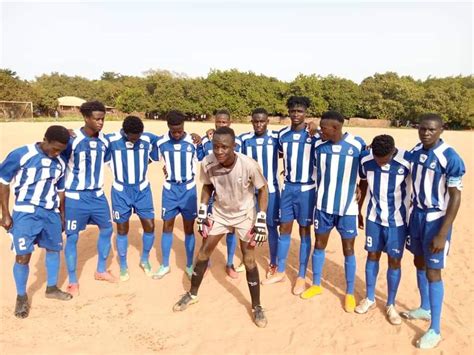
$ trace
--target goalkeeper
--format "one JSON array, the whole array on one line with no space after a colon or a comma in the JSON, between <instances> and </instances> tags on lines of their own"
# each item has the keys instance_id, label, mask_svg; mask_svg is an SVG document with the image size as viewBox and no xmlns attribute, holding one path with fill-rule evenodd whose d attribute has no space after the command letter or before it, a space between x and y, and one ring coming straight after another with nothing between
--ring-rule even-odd
<instances>
[{"instance_id":1,"label":"goalkeeper","mask_svg":"<svg viewBox=\"0 0 474 355\"><path fill-rule=\"evenodd\" d=\"M191 281L190 291L183 295L173 308L174 311L183 311L190 305L198 301L197 293L207 267L209 258L221 238L228 233L234 233L240 240L240 244L246 269L246 277L251 296L252 310L255 324L259 327L264 327L268 324L260 300L260 286L258 269L255 260L255 246L261 245L267 240L266 219L266 213L268 201L268 190L266 181L257 162L251 158L234 151L235 141L235 133L230 127L221 127L215 131L213 138L213 153L205 157L201 165L200 178L203 184L197 222L199 231L204 240L198 254ZM211 216L207 214L208 201L213 191L215 200ZM257 200L258 208L261 212L257 213L254 200L255 195L257 189Z\"/></svg>"}]
</instances>

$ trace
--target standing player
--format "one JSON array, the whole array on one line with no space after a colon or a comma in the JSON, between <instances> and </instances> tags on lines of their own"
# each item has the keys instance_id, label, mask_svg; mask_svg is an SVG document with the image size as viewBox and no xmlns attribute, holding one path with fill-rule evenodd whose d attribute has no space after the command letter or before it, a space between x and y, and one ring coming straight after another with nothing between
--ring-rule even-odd
<instances>
[{"instance_id":1,"label":"standing player","mask_svg":"<svg viewBox=\"0 0 474 355\"><path fill-rule=\"evenodd\" d=\"M264 177L267 180L269 193L267 215L267 224L270 258L270 262L267 271L267 279L275 274L277 266L277 255L279 214L280 196L278 181L278 132L266 129L269 122L267 111L263 108L257 108L252 113L252 124L255 131L240 135L241 145L241 152L257 161L263 172Z\"/></svg>"},{"instance_id":2,"label":"standing player","mask_svg":"<svg viewBox=\"0 0 474 355\"><path fill-rule=\"evenodd\" d=\"M156 143L159 138L155 135L147 132L143 133L144 125L140 118L135 116L127 116L123 122L122 129L118 132L106 136L109 142L114 180L111 191L113 218L117 225L116 245L120 263L120 279L126 282L129 278L127 259L129 220L133 211L138 215L143 229L142 244L142 251L140 266L148 277L152 277L152 270L149 260L149 254L154 242L154 212L152 192L149 182L146 176L149 161L158 159Z\"/></svg>"},{"instance_id":3,"label":"standing player","mask_svg":"<svg viewBox=\"0 0 474 355\"><path fill-rule=\"evenodd\" d=\"M322 116L320 123L322 140L318 141L316 145L317 180L316 207L314 213L315 237L315 245L312 258L313 280L313 285L300 295L302 299L309 299L322 292L321 283L321 275L325 258L325 249L327 245L330 232L335 226L342 238L343 253L345 258L345 271L346 285L345 308L346 312L353 312L355 307L354 289L356 266L354 251L354 244L357 233L357 219L358 209L356 201L356 187L360 157L367 144L361 138L342 131L344 117L336 111L326 111Z\"/></svg>"},{"instance_id":4,"label":"standing player","mask_svg":"<svg viewBox=\"0 0 474 355\"><path fill-rule=\"evenodd\" d=\"M237 242L234 234L230 233L226 235L227 255L226 273L230 278L237 279L238 277L238 272L244 271L244 267L240 266L236 269L234 268L233 261L235 253ZM214 115L215 119L215 128L217 129L221 127L230 127L231 123L231 119L230 112L226 109L217 109ZM202 138L202 145L204 152L204 156L207 156L212 153L213 149L212 137L215 130L208 130L206 136ZM236 144L235 151L239 151L241 143L240 144L240 139L236 137ZM209 210L212 211L213 196L211 196L210 204Z\"/></svg>"},{"instance_id":5,"label":"standing player","mask_svg":"<svg viewBox=\"0 0 474 355\"><path fill-rule=\"evenodd\" d=\"M292 293L299 296L305 289L305 279L311 247L311 228L315 198L315 180L316 176L314 151L316 142L320 137L310 135L305 120L306 111L310 105L310 100L306 97L293 96L288 99L287 104L292 125L283 129L279 133L279 148L283 156L285 168L284 186L282 191L280 207L280 236L278 242L277 260L278 264L277 272L273 276L261 282L264 284L271 284L283 281L285 277L286 262L290 246L293 219L298 221L301 241L300 247L298 276Z\"/></svg>"},{"instance_id":6,"label":"standing player","mask_svg":"<svg viewBox=\"0 0 474 355\"><path fill-rule=\"evenodd\" d=\"M72 298L71 294L62 291L57 287L60 259L59 253L62 248L62 231L64 200L64 180L65 162L58 156L66 148L69 138L68 130L61 126L50 126L46 132L43 142L24 146L13 150L0 165L0 198L2 213L1 224L12 236L13 250L16 255L13 273L17 291L17 296L14 314L19 318L26 318L29 314L29 306L26 288L29 271L29 263L35 244L46 249L45 265L47 272L47 278L46 297L61 300L68 300ZM15 204L13 208L13 216L10 215L9 206L10 184L14 180Z\"/></svg>"},{"instance_id":7,"label":"standing player","mask_svg":"<svg viewBox=\"0 0 474 355\"><path fill-rule=\"evenodd\" d=\"M202 190L198 221L198 228L204 239L203 243L199 252L191 280L191 288L173 307L173 311L183 311L190 305L198 302L197 293L208 264L209 258L219 241L226 233L233 232L239 237L246 271L247 282L249 287L255 324L260 327L265 327L267 322L263 309L260 303L260 289L258 269L255 260L255 244L259 245L266 241L266 213L268 200L268 191L266 182L258 165L253 159L239 153L234 152L235 144L235 133L230 127L223 127L216 130L213 137L213 153L205 158L201 165L200 178L204 185ZM211 220L208 220L207 210L210 197L213 192L215 198ZM255 190L258 190L258 207L260 211L256 214L255 201Z\"/></svg>"},{"instance_id":8,"label":"standing player","mask_svg":"<svg viewBox=\"0 0 474 355\"><path fill-rule=\"evenodd\" d=\"M163 186L162 199L162 205L163 231L161 244L162 256L162 263L153 278L160 279L170 272L169 259L172 245L174 224L176 216L181 212L185 234L186 264L185 273L191 278L195 243L194 228L194 221L197 215L197 197L195 177L197 160L202 157L202 153L193 142L193 138L184 131L185 115L178 111L170 111L166 117L169 130L168 134L161 138L157 142L160 159L163 159L166 165L167 177Z\"/></svg>"},{"instance_id":9,"label":"standing player","mask_svg":"<svg viewBox=\"0 0 474 355\"><path fill-rule=\"evenodd\" d=\"M79 295L79 285L77 277L77 244L80 231L84 230L87 224L96 224L99 228L99 236L97 245L98 257L97 269L94 275L96 280L115 282L115 278L106 270L106 262L109 255L111 245L112 227L108 202L103 192L104 168L104 163L110 160L109 142L101 131L104 124L106 110L104 105L97 101L82 103L80 110L84 118L85 126L74 131L74 136L70 138L67 148L62 154L67 163L65 188L66 186L66 207L65 212L66 224L65 228L67 239L65 250L65 254L69 278L68 292L74 295Z\"/></svg>"},{"instance_id":10,"label":"standing player","mask_svg":"<svg viewBox=\"0 0 474 355\"><path fill-rule=\"evenodd\" d=\"M413 208L409 223L409 236L407 240L407 247L414 255L414 261L417 271L417 278L421 301L420 307L403 314L408 319L431 319L430 329L416 342L417 347L426 349L435 347L441 339L440 330L440 322L444 291L441 271L444 267L450 245L452 226L461 203L462 178L465 173L465 167L463 161L453 148L439 138L443 131L443 122L440 115L430 113L421 116L418 132L420 141L411 152L412 156L411 170L412 178L412 204Z\"/></svg>"},{"instance_id":11,"label":"standing player","mask_svg":"<svg viewBox=\"0 0 474 355\"><path fill-rule=\"evenodd\" d=\"M371 146L371 150L362 152L359 170L361 195L359 202L359 208L361 210L368 186L370 194L367 210L366 229L366 239L365 248L368 252L365 270L366 278L366 296L355 309L356 313L364 314L375 307L375 288L377 276L379 269L379 262L382 251L387 252L389 265L387 273L388 296L386 306L386 312L389 322L394 325L401 325L401 319L395 308L395 299L401 276L401 263L406 237L408 233L407 226L407 213L410 195L407 186L409 189L410 159L410 153L395 147L394 139L388 135L379 135L374 138ZM363 227L362 213L359 209L359 226Z\"/></svg>"}]
</instances>

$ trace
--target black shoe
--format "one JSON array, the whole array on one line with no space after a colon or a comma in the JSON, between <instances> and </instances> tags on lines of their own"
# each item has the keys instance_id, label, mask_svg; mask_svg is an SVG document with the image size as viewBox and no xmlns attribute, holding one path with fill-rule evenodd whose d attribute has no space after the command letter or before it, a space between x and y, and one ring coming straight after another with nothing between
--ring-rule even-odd
<instances>
[{"instance_id":1,"label":"black shoe","mask_svg":"<svg viewBox=\"0 0 474 355\"><path fill-rule=\"evenodd\" d=\"M257 305L259 306L254 307L252 311L253 311L254 318L254 322L258 327L263 328L267 326L267 320L265 316L264 311L261 305Z\"/></svg>"},{"instance_id":2,"label":"black shoe","mask_svg":"<svg viewBox=\"0 0 474 355\"><path fill-rule=\"evenodd\" d=\"M188 291L186 294L182 295L181 299L173 306L173 311L177 312L185 310L188 306L194 304L198 302L198 297L196 296L192 296Z\"/></svg>"},{"instance_id":3,"label":"black shoe","mask_svg":"<svg viewBox=\"0 0 474 355\"><path fill-rule=\"evenodd\" d=\"M74 297L69 293L65 292L61 290L56 286L48 286L45 293L46 298L61 300L66 301L71 299Z\"/></svg>"},{"instance_id":4,"label":"black shoe","mask_svg":"<svg viewBox=\"0 0 474 355\"><path fill-rule=\"evenodd\" d=\"M17 318L24 318L28 317L29 313L29 309L28 298L26 294L23 296L17 295L17 297L14 314Z\"/></svg>"}]
</instances>

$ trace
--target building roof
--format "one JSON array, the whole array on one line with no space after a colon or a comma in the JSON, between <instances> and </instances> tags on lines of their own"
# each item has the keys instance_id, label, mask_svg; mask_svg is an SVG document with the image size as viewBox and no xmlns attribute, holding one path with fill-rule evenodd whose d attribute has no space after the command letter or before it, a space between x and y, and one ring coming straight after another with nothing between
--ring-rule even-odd
<instances>
[{"instance_id":1,"label":"building roof","mask_svg":"<svg viewBox=\"0 0 474 355\"><path fill-rule=\"evenodd\" d=\"M72 96L65 96L57 99L60 106L68 106L79 107L87 100L84 100L84 99Z\"/></svg>"}]
</instances>

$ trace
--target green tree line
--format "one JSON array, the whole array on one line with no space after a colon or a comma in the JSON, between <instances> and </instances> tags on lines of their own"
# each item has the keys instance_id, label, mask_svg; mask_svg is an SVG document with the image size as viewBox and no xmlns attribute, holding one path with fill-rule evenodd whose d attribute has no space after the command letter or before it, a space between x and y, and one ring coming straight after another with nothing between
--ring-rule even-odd
<instances>
[{"instance_id":1,"label":"green tree line","mask_svg":"<svg viewBox=\"0 0 474 355\"><path fill-rule=\"evenodd\" d=\"M463 76L417 80L409 76L401 76L394 72L378 73L366 78L359 84L347 79L334 76L298 75L292 82L284 82L273 77L235 70L213 70L204 78L190 78L185 75L162 70L149 70L142 76L130 76L112 72L104 72L99 80L91 80L77 76L69 76L57 73L44 74L31 81L22 80L15 72L9 69L0 69L0 100L32 101L36 110L47 113L54 112L57 106L57 98L64 96L76 96L88 100L97 99L126 113L154 111L165 112L171 109L177 109L190 114L211 114L216 108L228 107L235 119L247 117L255 107L264 107L273 115L282 115L286 114L285 101L290 95L305 95L311 99L310 115L316 117L326 110L330 109L337 110L347 117L358 117L390 120L403 125L409 121L416 122L416 118L423 112L436 112L442 115L451 128L474 128L474 76Z\"/></svg>"}]
</instances>

